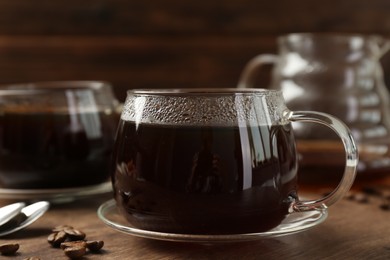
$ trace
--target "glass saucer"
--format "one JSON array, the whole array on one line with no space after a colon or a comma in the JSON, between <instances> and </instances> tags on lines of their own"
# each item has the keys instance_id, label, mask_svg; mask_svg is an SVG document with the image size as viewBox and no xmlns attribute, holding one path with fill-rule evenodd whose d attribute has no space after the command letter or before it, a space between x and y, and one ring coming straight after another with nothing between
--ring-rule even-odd
<instances>
[{"instance_id":1,"label":"glass saucer","mask_svg":"<svg viewBox=\"0 0 390 260\"><path fill-rule=\"evenodd\" d=\"M101 194L107 193L112 191L112 185L110 181L108 181L101 184L86 186L70 188L54 189L6 189L0 188L0 199L24 200L35 201L40 200L44 200L48 201L52 203L64 203L69 202L91 196Z\"/></svg>"},{"instance_id":2,"label":"glass saucer","mask_svg":"<svg viewBox=\"0 0 390 260\"><path fill-rule=\"evenodd\" d=\"M158 240L182 242L208 243L229 242L247 241L282 236L301 232L322 223L328 215L326 207L308 212L302 212L289 214L282 222L280 225L266 232L239 234L217 235L203 235L183 234L167 233L144 230L131 226L119 212L116 207L116 203L114 199L112 199L99 206L97 213L99 218L108 226L118 231L134 236Z\"/></svg>"}]
</instances>

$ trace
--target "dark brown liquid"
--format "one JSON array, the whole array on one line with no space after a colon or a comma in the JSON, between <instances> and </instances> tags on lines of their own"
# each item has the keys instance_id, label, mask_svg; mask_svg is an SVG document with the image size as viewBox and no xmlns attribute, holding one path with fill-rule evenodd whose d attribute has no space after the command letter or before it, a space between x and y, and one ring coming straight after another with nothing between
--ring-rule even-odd
<instances>
[{"instance_id":1,"label":"dark brown liquid","mask_svg":"<svg viewBox=\"0 0 390 260\"><path fill-rule=\"evenodd\" d=\"M101 113L79 113L72 116L66 113L24 113L15 112L4 112L0 117L0 187L4 188L25 189L58 188L63 188L92 185L104 182L109 176L109 161L111 154L118 116Z\"/></svg>"},{"instance_id":2,"label":"dark brown liquid","mask_svg":"<svg viewBox=\"0 0 390 260\"><path fill-rule=\"evenodd\" d=\"M129 222L140 228L165 232L207 234L242 233L268 230L276 226L283 220L296 193L296 155L291 126L260 126L244 128L234 127L208 127L141 124L137 126L132 122L121 121L119 125L118 137L115 148L112 178L116 201Z\"/></svg>"}]
</instances>

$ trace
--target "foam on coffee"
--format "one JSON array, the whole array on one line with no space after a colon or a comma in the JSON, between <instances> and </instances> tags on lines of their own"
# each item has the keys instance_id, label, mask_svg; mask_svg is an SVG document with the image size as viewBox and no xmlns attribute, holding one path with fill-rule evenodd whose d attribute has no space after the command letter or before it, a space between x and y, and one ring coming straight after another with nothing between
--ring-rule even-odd
<instances>
[{"instance_id":1,"label":"foam on coffee","mask_svg":"<svg viewBox=\"0 0 390 260\"><path fill-rule=\"evenodd\" d=\"M165 93L147 93L147 97L142 94L133 93L129 92L122 112L121 119L125 121L132 121L137 123L170 124L188 126L200 126L204 125L225 126L231 126L236 125L240 121L252 126L259 125L274 125L287 124L286 120L281 116L286 109L281 96L281 92L276 91L256 92L223 93L219 95L210 95L210 93L196 93L192 95L182 96L178 93L171 92Z\"/></svg>"}]
</instances>

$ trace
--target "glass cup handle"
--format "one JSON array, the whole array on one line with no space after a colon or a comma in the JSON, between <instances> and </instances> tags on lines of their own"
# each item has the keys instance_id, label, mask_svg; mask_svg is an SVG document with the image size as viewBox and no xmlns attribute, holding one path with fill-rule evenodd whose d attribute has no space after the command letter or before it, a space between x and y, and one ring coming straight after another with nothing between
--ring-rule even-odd
<instances>
[{"instance_id":1,"label":"glass cup handle","mask_svg":"<svg viewBox=\"0 0 390 260\"><path fill-rule=\"evenodd\" d=\"M258 69L263 65L266 64L275 64L278 60L278 56L273 54L260 54L251 59L245 66L242 73L241 74L237 87L240 88L253 88L256 78Z\"/></svg>"},{"instance_id":2,"label":"glass cup handle","mask_svg":"<svg viewBox=\"0 0 390 260\"><path fill-rule=\"evenodd\" d=\"M301 122L311 122L324 125L332 129L341 138L346 154L346 162L343 177L338 185L329 195L317 200L308 200L302 201L298 200L293 203L291 208L292 212L299 212L328 207L343 197L351 187L355 178L358 159L358 154L356 145L350 131L346 125L338 119L326 113L307 111L286 111L285 115L289 121L294 122L300 121Z\"/></svg>"}]
</instances>

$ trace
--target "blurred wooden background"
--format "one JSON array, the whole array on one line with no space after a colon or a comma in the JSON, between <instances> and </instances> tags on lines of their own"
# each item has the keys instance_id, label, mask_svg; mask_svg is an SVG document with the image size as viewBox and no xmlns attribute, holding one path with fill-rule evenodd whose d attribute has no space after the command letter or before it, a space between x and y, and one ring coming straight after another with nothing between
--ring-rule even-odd
<instances>
[{"instance_id":1,"label":"blurred wooden background","mask_svg":"<svg viewBox=\"0 0 390 260\"><path fill-rule=\"evenodd\" d=\"M106 80L112 82L117 96L123 101L126 89L139 88L235 87L242 68L249 59L257 54L276 51L275 37L290 32L346 32L368 34L374 33L387 36L390 31L390 0L332 0L324 1L302 0L211 0L207 1L151 0L138 1L132 0L85 0L81 1L69 0L0 0L0 83L7 83L49 80ZM383 62L387 76L386 80L390 79L390 59L385 56ZM268 77L264 71L264 81Z\"/></svg>"}]
</instances>

